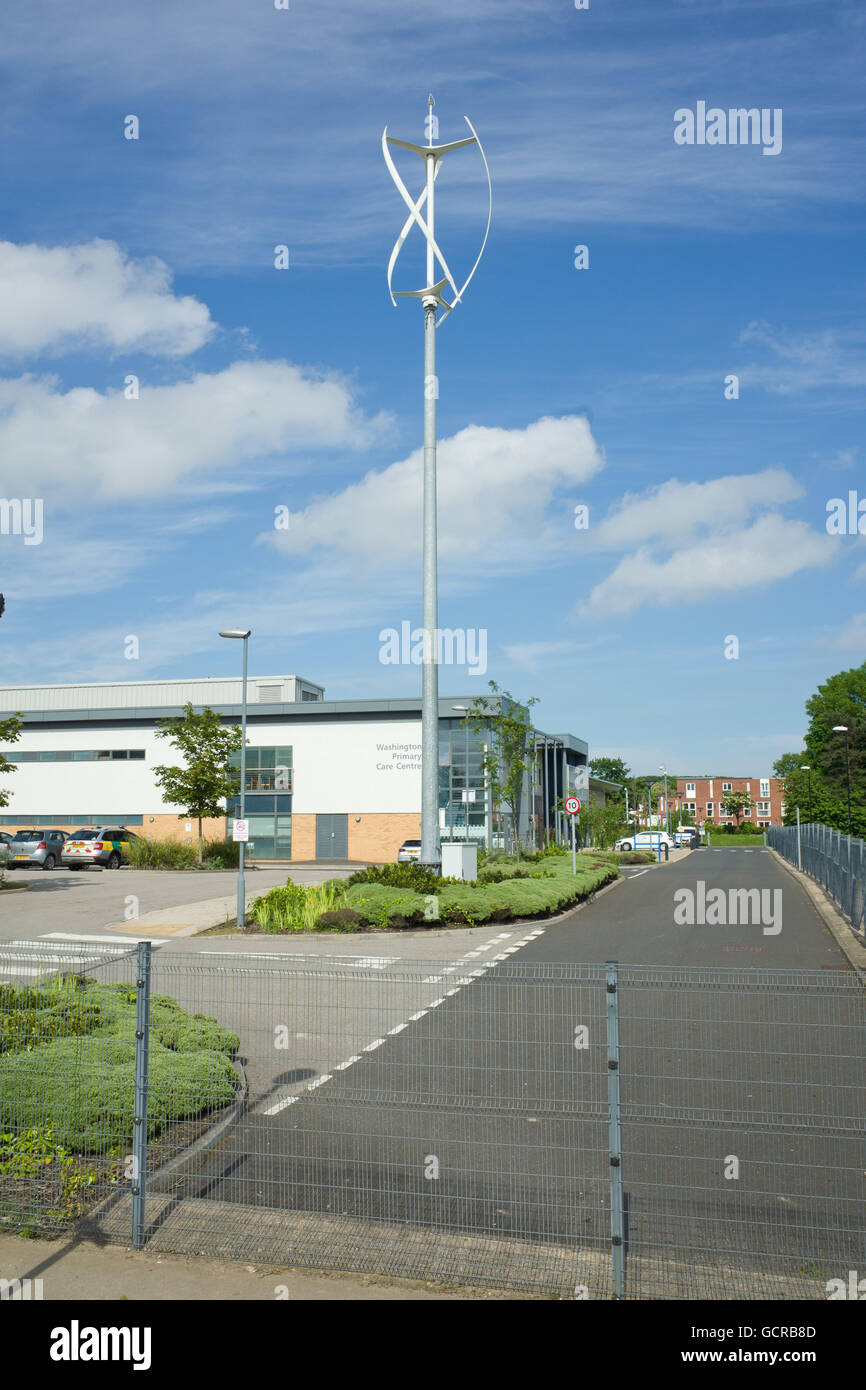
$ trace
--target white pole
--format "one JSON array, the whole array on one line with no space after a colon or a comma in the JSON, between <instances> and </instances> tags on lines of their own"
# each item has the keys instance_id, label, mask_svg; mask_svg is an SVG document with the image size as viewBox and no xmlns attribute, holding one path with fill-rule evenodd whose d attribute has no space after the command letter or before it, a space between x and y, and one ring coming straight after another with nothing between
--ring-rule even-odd
<instances>
[{"instance_id":1,"label":"white pole","mask_svg":"<svg viewBox=\"0 0 866 1390\"><path fill-rule=\"evenodd\" d=\"M571 824L571 838L572 854L573 874L576 875L576 856L574 818L573 815L569 817Z\"/></svg>"},{"instance_id":2,"label":"white pole","mask_svg":"<svg viewBox=\"0 0 866 1390\"><path fill-rule=\"evenodd\" d=\"M799 805L796 809L797 841L797 851L798 869L802 869L801 850L800 814Z\"/></svg>"}]
</instances>

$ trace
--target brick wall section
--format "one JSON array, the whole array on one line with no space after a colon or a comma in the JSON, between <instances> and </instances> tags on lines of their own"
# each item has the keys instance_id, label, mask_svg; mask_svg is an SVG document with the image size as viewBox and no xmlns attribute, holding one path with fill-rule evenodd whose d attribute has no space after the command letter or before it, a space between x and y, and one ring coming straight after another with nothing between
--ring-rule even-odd
<instances>
[{"instance_id":1,"label":"brick wall section","mask_svg":"<svg viewBox=\"0 0 866 1390\"><path fill-rule=\"evenodd\" d=\"M197 843L198 833L198 823L196 819L178 818L176 814L168 813L157 813L152 816L145 814L142 824L128 827L136 834L146 839L162 840L167 839L185 842ZM204 839L225 840L226 822L224 817L202 820L202 833ZM192 831L187 832L185 827L189 823Z\"/></svg>"},{"instance_id":2,"label":"brick wall section","mask_svg":"<svg viewBox=\"0 0 866 1390\"><path fill-rule=\"evenodd\" d=\"M412 813L356 813L348 815L348 857L355 860L396 861L400 845L407 839L421 839L421 823L419 815ZM360 821L355 821L356 814L360 814Z\"/></svg>"},{"instance_id":3,"label":"brick wall section","mask_svg":"<svg viewBox=\"0 0 866 1390\"><path fill-rule=\"evenodd\" d=\"M709 779L701 777L677 779L676 794L671 794L671 809L673 813L685 804L695 803L695 819L700 826L707 817L707 803L713 803L712 820L717 824L735 823L734 818L724 816L720 811L720 803L728 793L723 787L730 783L730 790L746 793L754 803L749 817L744 817L743 821L754 825L769 824L780 825L782 821L782 807L784 803L783 784L779 778L769 777L769 796L761 795L761 776L738 777L734 776L722 776ZM758 811L757 803L770 801L769 814ZM686 790L693 784L695 793Z\"/></svg>"}]
</instances>

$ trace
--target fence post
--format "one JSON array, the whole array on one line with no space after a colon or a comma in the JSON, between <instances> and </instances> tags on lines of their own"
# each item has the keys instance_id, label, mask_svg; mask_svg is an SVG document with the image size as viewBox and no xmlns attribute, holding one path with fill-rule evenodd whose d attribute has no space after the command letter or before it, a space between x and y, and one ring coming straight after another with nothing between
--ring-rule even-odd
<instances>
[{"instance_id":1,"label":"fence post","mask_svg":"<svg viewBox=\"0 0 866 1390\"><path fill-rule=\"evenodd\" d=\"M802 870L801 845L800 816L800 811L799 806L796 809L797 843L797 860L798 870Z\"/></svg>"},{"instance_id":2,"label":"fence post","mask_svg":"<svg viewBox=\"0 0 866 1390\"><path fill-rule=\"evenodd\" d=\"M608 961L606 965L606 1018L609 1128L610 1196L610 1226L613 1296L613 1300L623 1300L625 1295L624 1209L623 1198L621 1139L621 1106L619 1060L619 1023L618 962Z\"/></svg>"},{"instance_id":3,"label":"fence post","mask_svg":"<svg viewBox=\"0 0 866 1390\"><path fill-rule=\"evenodd\" d=\"M151 962L151 942L139 941L137 954L134 1092L132 1198L131 1243L134 1250L143 1248L145 1221L147 1137L149 1024Z\"/></svg>"}]
</instances>

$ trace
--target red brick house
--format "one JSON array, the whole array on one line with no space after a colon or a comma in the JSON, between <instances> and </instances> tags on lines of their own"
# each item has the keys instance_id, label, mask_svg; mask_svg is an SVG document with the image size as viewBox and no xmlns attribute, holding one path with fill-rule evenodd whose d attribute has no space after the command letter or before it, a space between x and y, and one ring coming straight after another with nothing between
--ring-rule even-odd
<instances>
[{"instance_id":1,"label":"red brick house","mask_svg":"<svg viewBox=\"0 0 866 1390\"><path fill-rule=\"evenodd\" d=\"M717 824L734 824L736 818L723 814L721 804L728 792L742 792L751 798L753 806L745 811L742 821L759 827L782 824L784 812L784 794L782 781L774 777L698 777L677 778L675 793L669 788L671 820L675 824L676 814L680 809L689 809L699 827L707 820Z\"/></svg>"}]
</instances>

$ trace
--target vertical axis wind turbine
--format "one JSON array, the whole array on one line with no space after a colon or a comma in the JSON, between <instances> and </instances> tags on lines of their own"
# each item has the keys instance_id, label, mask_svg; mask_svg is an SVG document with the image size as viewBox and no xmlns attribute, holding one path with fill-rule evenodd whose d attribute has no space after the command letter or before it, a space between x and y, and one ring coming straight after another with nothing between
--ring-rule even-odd
<instances>
[{"instance_id":1,"label":"vertical axis wind turbine","mask_svg":"<svg viewBox=\"0 0 866 1390\"><path fill-rule=\"evenodd\" d=\"M484 253L492 215L492 190L489 169L483 148L469 118L464 117L472 136L448 144L434 145L433 140L438 134L438 123L433 114L433 97L429 95L426 125L427 147L390 137L386 125L382 138L383 158L409 213L391 253L387 273L388 292L395 307L397 297L419 297L424 311L424 432L422 656L422 837L420 862L437 868L441 863L438 794L438 680L437 487L436 401L439 393L436 372L437 310L442 309L441 323L460 301ZM434 188L445 154L474 144L478 146L488 183L488 217L482 245L471 271L459 290L435 237ZM392 277L397 258L413 225L417 225L426 241L426 283L423 289L395 292L392 288ZM413 200L394 165L389 144L415 153L425 161L426 185L417 199ZM453 296L450 303L442 296L449 286ZM437 261L443 277L436 281ZM426 202L426 218L421 214Z\"/></svg>"}]
</instances>

